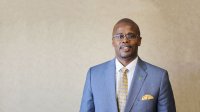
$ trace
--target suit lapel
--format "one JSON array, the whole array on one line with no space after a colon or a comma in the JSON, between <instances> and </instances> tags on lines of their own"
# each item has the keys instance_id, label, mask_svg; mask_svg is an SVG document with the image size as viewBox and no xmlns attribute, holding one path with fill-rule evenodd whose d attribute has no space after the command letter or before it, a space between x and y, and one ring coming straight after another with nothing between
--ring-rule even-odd
<instances>
[{"instance_id":1,"label":"suit lapel","mask_svg":"<svg viewBox=\"0 0 200 112\"><path fill-rule=\"evenodd\" d=\"M146 66L144 62L139 58L137 63L136 66L135 71L133 75L134 75L132 81L128 96L127 103L126 102L125 112L129 112L134 104L137 97L139 93L147 75L146 71L144 70L146 70Z\"/></svg>"},{"instance_id":2,"label":"suit lapel","mask_svg":"<svg viewBox=\"0 0 200 112\"><path fill-rule=\"evenodd\" d=\"M116 75L115 66L115 59L111 60L107 65L105 71L105 82L107 90L106 93L107 91L109 96L108 100L110 98L111 100L106 101L109 102L111 105L112 103L112 106L108 108L112 108L114 110L111 110L117 112L117 108L116 95L116 89L115 85L116 81L115 83L116 78L115 73Z\"/></svg>"}]
</instances>

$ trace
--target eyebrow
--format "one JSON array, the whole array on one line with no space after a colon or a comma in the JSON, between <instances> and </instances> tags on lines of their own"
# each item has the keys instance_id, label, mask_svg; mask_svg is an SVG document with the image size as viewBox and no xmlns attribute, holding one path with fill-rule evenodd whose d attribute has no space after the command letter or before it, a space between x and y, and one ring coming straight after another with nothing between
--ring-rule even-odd
<instances>
[{"instance_id":1,"label":"eyebrow","mask_svg":"<svg viewBox=\"0 0 200 112\"><path fill-rule=\"evenodd\" d=\"M130 32L126 33L129 34L134 34L136 33Z\"/></svg>"},{"instance_id":2,"label":"eyebrow","mask_svg":"<svg viewBox=\"0 0 200 112\"><path fill-rule=\"evenodd\" d=\"M132 32L128 32L127 34L135 34L136 36L136 34ZM115 33L118 34L124 34L122 33Z\"/></svg>"}]
</instances>

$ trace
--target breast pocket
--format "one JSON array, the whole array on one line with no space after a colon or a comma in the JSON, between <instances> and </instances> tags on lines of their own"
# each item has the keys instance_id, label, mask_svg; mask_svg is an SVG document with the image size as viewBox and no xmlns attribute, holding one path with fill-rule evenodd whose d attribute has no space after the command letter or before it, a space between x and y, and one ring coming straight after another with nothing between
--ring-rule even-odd
<instances>
[{"instance_id":1,"label":"breast pocket","mask_svg":"<svg viewBox=\"0 0 200 112\"><path fill-rule=\"evenodd\" d=\"M137 110L134 112L156 112L156 104L155 100L137 100L137 102L133 107L134 109L132 110Z\"/></svg>"}]
</instances>

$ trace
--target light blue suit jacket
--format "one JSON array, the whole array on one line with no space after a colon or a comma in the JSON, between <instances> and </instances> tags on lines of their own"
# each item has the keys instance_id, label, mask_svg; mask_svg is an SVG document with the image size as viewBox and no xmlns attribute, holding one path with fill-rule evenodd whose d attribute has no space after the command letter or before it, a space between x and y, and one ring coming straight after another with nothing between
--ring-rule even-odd
<instances>
[{"instance_id":1,"label":"light blue suit jacket","mask_svg":"<svg viewBox=\"0 0 200 112\"><path fill-rule=\"evenodd\" d=\"M161 68L155 66L143 61L140 59L138 59L135 70L128 96L127 102L125 108L125 112L176 112L175 103L173 94L167 71ZM112 60L98 65L90 68L87 74L87 76L84 88L81 105L80 112L118 112L117 102L116 98L115 75L115 59ZM153 99L147 100L142 100L143 95L149 95L153 96Z\"/></svg>"}]
</instances>

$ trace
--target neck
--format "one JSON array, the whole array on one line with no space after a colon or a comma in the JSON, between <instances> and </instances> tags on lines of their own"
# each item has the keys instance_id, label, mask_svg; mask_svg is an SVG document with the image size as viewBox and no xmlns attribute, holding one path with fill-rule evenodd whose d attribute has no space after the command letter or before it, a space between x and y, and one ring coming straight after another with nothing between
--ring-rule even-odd
<instances>
[{"instance_id":1,"label":"neck","mask_svg":"<svg viewBox=\"0 0 200 112\"><path fill-rule=\"evenodd\" d=\"M134 60L137 56L138 55L128 58L121 58L117 57L117 58L122 65L125 66L126 66Z\"/></svg>"}]
</instances>

